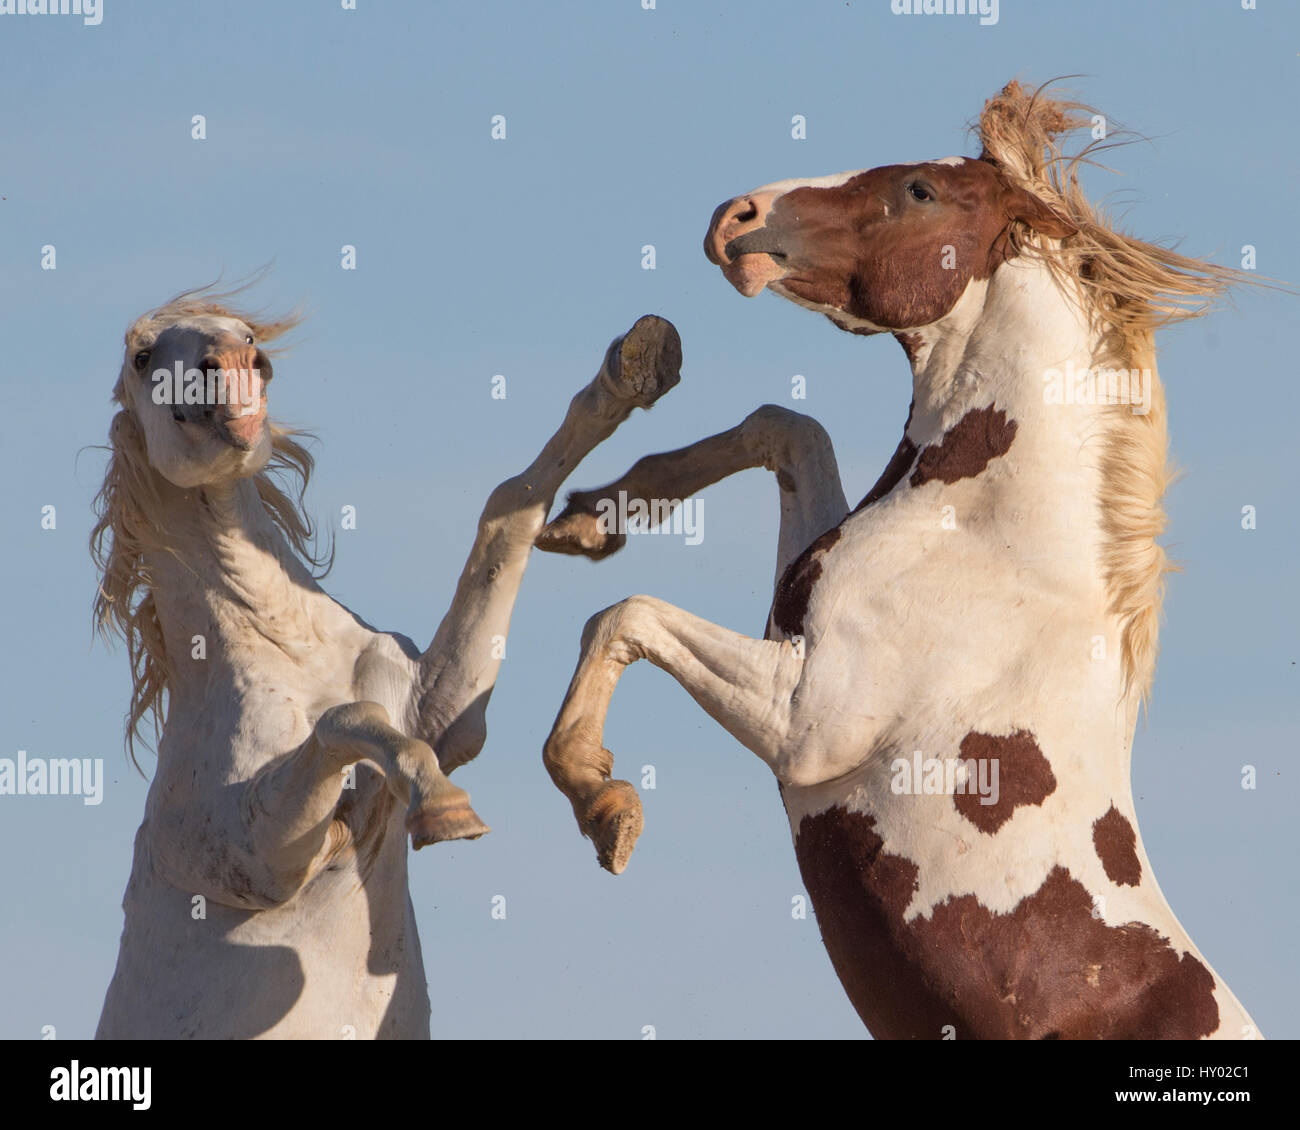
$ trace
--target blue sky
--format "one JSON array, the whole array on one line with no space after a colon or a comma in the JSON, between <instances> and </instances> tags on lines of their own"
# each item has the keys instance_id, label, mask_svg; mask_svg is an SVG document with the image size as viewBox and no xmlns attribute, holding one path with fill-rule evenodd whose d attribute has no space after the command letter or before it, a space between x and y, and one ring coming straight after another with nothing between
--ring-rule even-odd
<instances>
[{"instance_id":1,"label":"blue sky","mask_svg":"<svg viewBox=\"0 0 1300 1130\"><path fill-rule=\"evenodd\" d=\"M789 3L613 0L534 3L212 3L104 0L103 20L0 15L7 159L0 175L0 441L4 670L0 755L104 758L105 801L1 797L0 1037L90 1036L116 957L122 896L146 788L122 754L120 723L129 690L125 656L90 641L90 517L125 324L180 289L274 264L256 299L310 310L296 349L277 363L272 413L320 434L310 508L338 537L329 591L371 622L427 642L449 600L486 492L529 462L614 337L646 311L672 318L684 338L683 382L650 415L638 414L580 468L572 487L603 484L645 452L671 448L732 425L762 402L788 403L791 375L807 376L806 410L831 430L850 499L863 495L896 445L911 391L903 354L892 341L856 338L768 294L746 303L705 260L699 244L714 206L765 181L972 151L965 126L1004 81L1072 74L1083 98L1154 140L1112 155L1120 175L1090 175L1093 194L1118 193L1132 231L1232 265L1254 244L1260 273L1300 282L1293 122L1300 10L1279 0L1051 3L1003 0L994 26L967 17L893 16L888 0ZM654 594L737 630L760 634L770 599L777 513L771 478L754 471L709 489L703 544L646 536L604 564L535 555L520 600L481 758L456 775L495 832L484 840L422 851L410 864L437 1036L666 1037L864 1037L809 920L791 919L791 898L803 893L774 779L661 672L639 664L619 684L605 737L624 776L655 765L644 836L625 876L603 874L539 758L589 614L633 592ZM1295 297L1253 291L1211 318L1162 335L1174 456L1186 472L1169 499L1171 548L1185 570L1171 582L1151 717L1135 741L1134 782L1142 833L1163 890L1193 938L1269 1035L1298 1036L1293 788L1297 709ZM336 530L341 506L356 506L357 530ZM357 271L340 270L342 245L357 247ZM1258 789L1239 787L1244 763L1258 767ZM191 140L192 115L206 115L207 140ZM490 398L492 375L507 376L507 399ZM56 246L57 270L41 270L43 245ZM641 270L642 245L656 246L656 270ZM506 140L489 137L494 114L506 115ZM506 921L489 916L495 894L507 896ZM1257 507L1257 529L1241 529L1242 506ZM806 140L791 138L792 115L807 118Z\"/></svg>"}]
</instances>

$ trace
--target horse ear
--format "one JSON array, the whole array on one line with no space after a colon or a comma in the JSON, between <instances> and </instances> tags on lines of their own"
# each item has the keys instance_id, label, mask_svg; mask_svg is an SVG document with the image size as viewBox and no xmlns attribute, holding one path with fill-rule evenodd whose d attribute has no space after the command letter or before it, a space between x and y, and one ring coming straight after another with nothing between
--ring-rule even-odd
<instances>
[{"instance_id":1,"label":"horse ear","mask_svg":"<svg viewBox=\"0 0 1300 1130\"><path fill-rule=\"evenodd\" d=\"M1008 215L1014 220L1024 223L1037 233L1051 238L1062 239L1077 233L1078 227L1055 212L1036 196L1024 189L1017 186L1008 187L1006 200Z\"/></svg>"}]
</instances>

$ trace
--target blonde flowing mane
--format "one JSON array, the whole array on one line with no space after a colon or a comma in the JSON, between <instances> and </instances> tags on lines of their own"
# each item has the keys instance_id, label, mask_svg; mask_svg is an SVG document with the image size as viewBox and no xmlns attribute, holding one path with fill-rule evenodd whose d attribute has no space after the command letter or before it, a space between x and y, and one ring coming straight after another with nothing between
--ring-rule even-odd
<instances>
[{"instance_id":1,"label":"blonde flowing mane","mask_svg":"<svg viewBox=\"0 0 1300 1130\"><path fill-rule=\"evenodd\" d=\"M1078 169L1100 151L1128 141L1096 140L1068 157L1058 147L1056 137L1105 119L1087 105L1012 82L986 103L977 128L984 158L996 164L1012 182L1032 192L1079 230L1056 246L1041 247L1021 225L1013 225L1012 238L1017 251L1044 258L1054 272L1072 279L1080 286L1099 341L1098 366L1151 371L1151 402L1145 415L1120 404L1108 412L1101 466L1103 482L1100 500L1103 542L1101 566L1110 602L1109 611L1118 618L1125 691L1136 689L1144 704L1149 695L1158 649L1158 633L1165 574L1174 568L1156 539L1167 525L1161 499L1174 474L1167 463L1167 433L1164 394L1156 368L1154 331L1162 326L1204 315L1229 286L1261 281L1243 272L1218 266L1124 234L1086 199L1078 183Z\"/></svg>"},{"instance_id":2,"label":"blonde flowing mane","mask_svg":"<svg viewBox=\"0 0 1300 1130\"><path fill-rule=\"evenodd\" d=\"M113 401L123 406L112 419L109 435L110 456L104 480L93 503L97 519L90 536L90 551L100 576L93 609L94 625L106 640L115 634L125 640L132 678L132 694L125 722L127 751L136 767L135 744L148 718L152 718L154 745L161 736L165 695L173 675L156 609L146 554L152 552L178 553L168 536L158 474L149 462L143 432L125 400L123 377L136 351L148 347L166 327L182 317L201 315L236 317L247 324L263 347L283 336L301 320L296 313L275 319L241 313L226 304L248 286L217 294L209 287L185 292L137 319L126 332L123 366L114 388ZM294 437L305 434L271 424L272 456L266 468L253 478L268 515L302 559L323 574L332 562L332 553L314 553L315 530L302 504L314 465L313 457Z\"/></svg>"}]
</instances>

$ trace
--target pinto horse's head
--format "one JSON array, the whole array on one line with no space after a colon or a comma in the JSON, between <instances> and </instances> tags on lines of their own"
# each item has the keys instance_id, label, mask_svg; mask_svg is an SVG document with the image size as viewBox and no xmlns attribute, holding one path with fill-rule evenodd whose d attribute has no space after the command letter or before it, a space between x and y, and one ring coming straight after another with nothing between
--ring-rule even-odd
<instances>
[{"instance_id":1,"label":"pinto horse's head","mask_svg":"<svg viewBox=\"0 0 1300 1130\"><path fill-rule=\"evenodd\" d=\"M776 182L725 202L713 214L704 243L706 255L742 294L753 297L765 287L799 304L825 314L842 329L863 333L900 330L930 325L950 311L971 280L987 278L1014 250L1010 229L1017 221L1043 236L1062 239L1077 230L1031 193L1012 184L995 164L983 159L952 157L917 164L892 165L821 178Z\"/></svg>"}]
</instances>

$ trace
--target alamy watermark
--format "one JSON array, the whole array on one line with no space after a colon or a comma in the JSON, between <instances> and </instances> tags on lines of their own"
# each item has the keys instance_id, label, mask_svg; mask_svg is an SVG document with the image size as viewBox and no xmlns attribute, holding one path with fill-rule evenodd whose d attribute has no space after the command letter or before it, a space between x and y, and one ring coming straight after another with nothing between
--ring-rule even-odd
<instances>
[{"instance_id":1,"label":"alamy watermark","mask_svg":"<svg viewBox=\"0 0 1300 1130\"><path fill-rule=\"evenodd\" d=\"M684 544L694 546L703 541L703 499L629 499L626 490L619 490L617 500L603 497L596 504L600 532L607 534L633 534L648 533L675 534L684 537Z\"/></svg>"},{"instance_id":2,"label":"alamy watermark","mask_svg":"<svg viewBox=\"0 0 1300 1130\"><path fill-rule=\"evenodd\" d=\"M891 791L896 795L953 795L960 794L977 795L982 806L997 805L999 797L999 764L997 758L925 758L921 750L915 750L911 758L899 757L891 761Z\"/></svg>"},{"instance_id":3,"label":"alamy watermark","mask_svg":"<svg viewBox=\"0 0 1300 1130\"><path fill-rule=\"evenodd\" d=\"M103 759L79 758L29 758L25 750L19 750L16 758L0 758L0 795L61 795L82 796L84 805L97 806L102 802L104 776Z\"/></svg>"},{"instance_id":4,"label":"alamy watermark","mask_svg":"<svg viewBox=\"0 0 1300 1130\"><path fill-rule=\"evenodd\" d=\"M74 1058L67 1067L56 1067L51 1072L50 1100L55 1101L97 1101L130 1102L134 1110L149 1110L151 1105L151 1067L107 1067L83 1066Z\"/></svg>"},{"instance_id":5,"label":"alamy watermark","mask_svg":"<svg viewBox=\"0 0 1300 1130\"><path fill-rule=\"evenodd\" d=\"M1067 361L1065 369L1048 368L1043 372L1044 390L1044 403L1056 405L1129 405L1133 414L1146 415L1151 409L1152 372L1149 368L1139 369L1093 367L1076 367L1072 361Z\"/></svg>"},{"instance_id":6,"label":"alamy watermark","mask_svg":"<svg viewBox=\"0 0 1300 1130\"><path fill-rule=\"evenodd\" d=\"M977 15L981 26L990 26L997 24L999 16L999 0L890 0L890 8L894 15Z\"/></svg>"},{"instance_id":7,"label":"alamy watermark","mask_svg":"<svg viewBox=\"0 0 1300 1130\"><path fill-rule=\"evenodd\" d=\"M83 17L83 24L90 26L98 26L103 20L103 0L0 0L0 15L78 15Z\"/></svg>"},{"instance_id":8,"label":"alamy watermark","mask_svg":"<svg viewBox=\"0 0 1300 1130\"><path fill-rule=\"evenodd\" d=\"M152 397L154 403L162 405L225 405L229 403L240 407L240 415L256 413L260 407L263 385L259 369L187 369L177 360L173 369L160 368L154 371Z\"/></svg>"}]
</instances>

